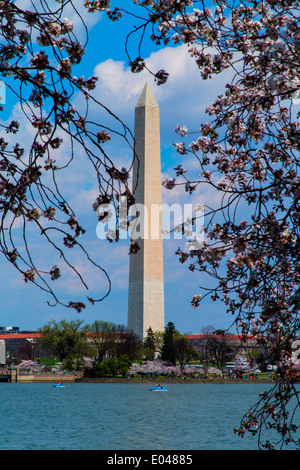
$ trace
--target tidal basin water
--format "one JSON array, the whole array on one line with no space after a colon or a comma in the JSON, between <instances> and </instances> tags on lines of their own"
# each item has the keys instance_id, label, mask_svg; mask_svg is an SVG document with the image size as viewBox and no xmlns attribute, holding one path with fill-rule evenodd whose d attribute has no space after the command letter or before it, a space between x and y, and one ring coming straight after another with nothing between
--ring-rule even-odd
<instances>
[{"instance_id":1,"label":"tidal basin water","mask_svg":"<svg viewBox=\"0 0 300 470\"><path fill-rule=\"evenodd\" d=\"M56 388L50 383L0 383L1 404L0 415L0 450L7 450L241 450L257 450L256 439L249 436L243 439L234 434L233 428L239 426L240 420L250 405L255 403L260 392L269 388L271 384L167 384L168 392L150 392L150 383L132 384L96 383L66 383L65 388Z\"/></svg>"}]
</instances>

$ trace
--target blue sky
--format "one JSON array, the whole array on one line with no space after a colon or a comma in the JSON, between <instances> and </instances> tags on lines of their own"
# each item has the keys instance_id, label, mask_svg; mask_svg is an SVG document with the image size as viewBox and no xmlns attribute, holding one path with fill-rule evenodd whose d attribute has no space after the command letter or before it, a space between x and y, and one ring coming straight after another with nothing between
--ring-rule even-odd
<instances>
[{"instance_id":1,"label":"blue sky","mask_svg":"<svg viewBox=\"0 0 300 470\"><path fill-rule=\"evenodd\" d=\"M196 163L190 160L185 161L176 153L173 143L181 139L173 132L177 124L187 125L190 130L197 131L201 123L207 121L204 111L206 107L218 95L222 93L224 85L230 78L230 73L209 81L203 81L185 46L156 48L147 41L145 51L147 62L153 70L166 69L170 74L168 82L159 87L148 73L131 74L124 48L124 41L129 27L128 20L113 23L104 16L85 13L90 38L88 47L82 62L73 72L76 76L96 74L99 78L94 95L117 115L133 130L134 108L145 82L148 81L160 106L162 178L174 177L173 168L179 163L197 174ZM48 297L37 288L23 281L15 269L2 260L0 266L0 326L18 326L23 330L35 330L51 320L82 318L87 324L97 320L106 320L121 324L127 324L128 254L128 240L112 245L96 237L97 220L92 209L93 198L97 195L97 184L91 168L86 165L81 155L78 159L66 174L61 176L65 192L72 206L79 213L81 222L87 231L83 241L95 259L108 273L112 282L112 292L103 302L90 305L79 314L59 306L52 308L47 305ZM232 319L226 313L223 305L206 301L196 310L190 306L191 297L199 292L198 284L209 281L188 270L187 265L179 263L175 251L179 245L178 240L164 240L165 298L165 321L172 321L180 332L200 332L203 326L210 325L220 328L228 327ZM87 295L95 298L106 288L105 281L74 253L73 260L85 275L91 288L88 292L70 275L60 278L55 285L57 294L66 299L74 298L85 301ZM219 197L206 187L201 187L190 199L181 187L169 192L162 188L163 203L191 203L196 204L217 203ZM122 141L112 139L108 147L115 160L123 167L130 161L131 155ZM21 118L12 94L7 89L5 110L0 119L6 119L10 116ZM32 235L32 245L35 255L43 260L53 255L45 251L45 246L40 239ZM97 110L91 106L91 116L98 119ZM29 0L20 0L20 4L26 5Z\"/></svg>"}]
</instances>

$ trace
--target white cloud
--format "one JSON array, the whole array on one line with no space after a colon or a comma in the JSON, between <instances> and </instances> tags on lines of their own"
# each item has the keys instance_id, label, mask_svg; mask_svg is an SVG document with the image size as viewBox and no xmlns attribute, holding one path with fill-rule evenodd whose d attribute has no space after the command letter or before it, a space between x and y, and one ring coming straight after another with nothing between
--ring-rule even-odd
<instances>
[{"instance_id":1,"label":"white cloud","mask_svg":"<svg viewBox=\"0 0 300 470\"><path fill-rule=\"evenodd\" d=\"M146 60L147 67L152 71L156 72L161 69L165 69L170 75L167 83L161 86L156 86L153 78L147 70L137 74L132 73L130 67L126 65L124 61L116 61L109 59L98 64L95 68L94 73L99 79L96 90L96 96L108 105L113 107L114 111L120 113L133 109L143 88L146 81L150 83L159 104L162 108L165 102L170 100L177 102L179 115L182 103L178 102L178 96L184 89L187 99L187 91L195 87L200 77L199 71L193 61L189 56L186 45L174 48L166 47L166 48L153 53Z\"/></svg>"},{"instance_id":2,"label":"white cloud","mask_svg":"<svg viewBox=\"0 0 300 470\"><path fill-rule=\"evenodd\" d=\"M114 111L117 115L128 116L129 121L133 116L133 110L146 81L150 84L160 107L162 132L166 125L173 133L176 123L184 124L187 122L194 125L197 131L200 124L200 117L204 117L205 109L217 96L223 92L225 83L230 82L232 72L226 72L210 80L202 80L199 70L194 61L190 56L186 44L172 48L167 47L151 54L145 61L149 69L154 72L164 68L170 75L165 85L156 86L153 78L146 70L137 74L133 74L125 62L109 59L98 64L94 70L94 74L99 77L94 96Z\"/></svg>"}]
</instances>

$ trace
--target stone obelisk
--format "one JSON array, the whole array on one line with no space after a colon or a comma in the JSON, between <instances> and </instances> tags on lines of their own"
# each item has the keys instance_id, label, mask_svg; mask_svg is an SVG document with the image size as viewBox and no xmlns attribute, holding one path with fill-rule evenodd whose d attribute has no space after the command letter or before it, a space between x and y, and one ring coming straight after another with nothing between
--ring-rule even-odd
<instances>
[{"instance_id":1,"label":"stone obelisk","mask_svg":"<svg viewBox=\"0 0 300 470\"><path fill-rule=\"evenodd\" d=\"M138 335L140 339L144 338L149 327L154 331L163 331L165 326L164 309L163 247L161 213L161 176L159 107L150 87L147 82L135 107L135 156L133 166L133 188L137 210L136 214L139 215L139 229L140 237L135 239L140 248L138 252L130 255L128 314L128 329Z\"/></svg>"}]
</instances>

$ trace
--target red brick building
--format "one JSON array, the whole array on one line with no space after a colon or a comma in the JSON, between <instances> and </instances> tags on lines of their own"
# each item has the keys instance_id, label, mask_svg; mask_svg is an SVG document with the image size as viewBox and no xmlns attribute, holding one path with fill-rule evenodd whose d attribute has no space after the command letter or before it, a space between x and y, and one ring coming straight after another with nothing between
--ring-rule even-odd
<instances>
[{"instance_id":1,"label":"red brick building","mask_svg":"<svg viewBox=\"0 0 300 470\"><path fill-rule=\"evenodd\" d=\"M0 334L0 340L5 340L6 349L6 353L11 357L18 357L23 356L29 359L33 359L38 356L37 346L37 342L41 335L40 333L34 332L17 332L13 333L4 333Z\"/></svg>"},{"instance_id":2,"label":"red brick building","mask_svg":"<svg viewBox=\"0 0 300 470\"><path fill-rule=\"evenodd\" d=\"M235 334L227 334L223 335L211 334L192 334L188 335L184 335L190 340L191 345L198 350L200 350L204 348L208 341L214 339L220 342L222 341L226 344L233 354L240 354L249 355L252 351L261 349L261 345L257 341L255 337L249 336L246 342L242 340L242 336Z\"/></svg>"}]
</instances>

